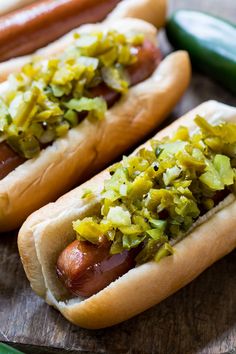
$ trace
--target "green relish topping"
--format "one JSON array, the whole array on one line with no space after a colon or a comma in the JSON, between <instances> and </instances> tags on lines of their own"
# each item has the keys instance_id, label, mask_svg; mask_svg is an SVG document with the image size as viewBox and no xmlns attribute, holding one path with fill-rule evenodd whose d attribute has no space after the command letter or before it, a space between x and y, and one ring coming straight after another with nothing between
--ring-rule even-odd
<instances>
[{"instance_id":1,"label":"green relish topping","mask_svg":"<svg viewBox=\"0 0 236 354\"><path fill-rule=\"evenodd\" d=\"M235 192L236 168L236 124L224 122L214 125L209 124L204 118L197 116L194 121L198 127L192 135L186 127L180 127L172 138L165 138L160 141L152 140L150 148L142 148L134 155L123 157L123 160L110 168L111 178L105 181L102 193L100 216L91 216L74 222L73 226L79 240L86 240L95 244L99 242L99 238L104 235L111 241L111 255L140 246L140 251L136 258L137 263L142 263L152 259L157 261L173 252L171 245L184 236L199 216L204 214L215 206L231 192ZM90 197L87 191L85 196Z\"/></svg>"},{"instance_id":2,"label":"green relish topping","mask_svg":"<svg viewBox=\"0 0 236 354\"><path fill-rule=\"evenodd\" d=\"M7 89L0 99L0 142L5 141L19 154L26 158L31 158L38 154L41 148L67 133L69 129L77 125L82 118L93 119L102 119L107 109L107 105L105 99L101 97L91 97L91 90L102 83L121 94L125 94L129 86L129 79L125 70L126 66L133 64L138 59L134 47L143 44L143 35L137 34L124 35L115 31L105 33L100 32L89 34L75 34L73 43L64 53L49 59L35 57L32 62L25 65L20 73L16 73L9 76Z\"/></svg>"}]
</instances>

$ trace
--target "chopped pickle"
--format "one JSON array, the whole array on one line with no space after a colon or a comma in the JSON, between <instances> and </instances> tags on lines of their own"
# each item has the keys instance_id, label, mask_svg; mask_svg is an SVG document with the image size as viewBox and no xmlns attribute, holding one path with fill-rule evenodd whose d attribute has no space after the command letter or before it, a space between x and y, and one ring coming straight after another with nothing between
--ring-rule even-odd
<instances>
[{"instance_id":1,"label":"chopped pickle","mask_svg":"<svg viewBox=\"0 0 236 354\"><path fill-rule=\"evenodd\" d=\"M137 58L136 46L143 44L144 38L141 34L122 34L116 31L111 31L106 33L99 32L88 34L75 34L73 43L63 54L47 59L38 57L34 57L31 63L26 64L19 73L10 75L8 79L8 88L0 100L0 142L5 141L20 155L28 159L32 158L38 154L45 144L51 143L57 138L66 134L70 128L74 127L84 118L99 120L103 119L107 109L107 105L104 97L90 97L89 91L102 83L121 94L125 94L130 84L126 67L136 62Z\"/></svg>"},{"instance_id":2,"label":"chopped pickle","mask_svg":"<svg viewBox=\"0 0 236 354\"><path fill-rule=\"evenodd\" d=\"M87 217L74 223L74 229L79 240L98 241L102 234L106 236L111 243L111 254L120 253L127 249L141 248L135 260L139 264L152 260L157 261L173 253L172 245L186 235L188 231L199 216L211 209L229 193L236 193L236 174L235 163L236 155L231 147L236 144L236 124L224 122L215 125L211 124L201 117L196 117L195 122L197 126L192 135L186 127L180 127L172 138L164 138L160 141L152 140L150 148L142 148L134 155L123 157L123 160L110 168L111 178L105 181L101 196L100 215ZM216 139L217 143L211 144ZM228 136L225 131L229 132Z\"/></svg>"}]
</instances>

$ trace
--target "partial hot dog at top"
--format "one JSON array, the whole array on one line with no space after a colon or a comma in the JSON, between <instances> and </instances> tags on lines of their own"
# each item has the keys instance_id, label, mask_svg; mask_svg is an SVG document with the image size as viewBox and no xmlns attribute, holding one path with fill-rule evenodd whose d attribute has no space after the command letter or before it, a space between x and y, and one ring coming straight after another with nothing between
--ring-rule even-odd
<instances>
[{"instance_id":1,"label":"partial hot dog at top","mask_svg":"<svg viewBox=\"0 0 236 354\"><path fill-rule=\"evenodd\" d=\"M42 0L6 15L0 18L0 61L34 52L35 50L44 46L50 43L69 31L85 23L93 23L101 21L113 10L120 4L117 9L118 16L125 16L126 6L128 14L130 10L131 18L134 5L131 0L104 0L100 1L92 0ZM165 0L155 1L154 7L159 8L160 12L156 20L158 25L162 25L165 14ZM149 0L140 0L136 5L138 11L134 10L134 16L139 17L139 7L149 6ZM149 17L148 12L151 10L144 10L143 14L141 14L141 18Z\"/></svg>"},{"instance_id":2,"label":"partial hot dog at top","mask_svg":"<svg viewBox=\"0 0 236 354\"><path fill-rule=\"evenodd\" d=\"M0 18L0 55L1 61L17 56L28 54L58 38L72 29L86 23L102 21L106 16L119 2L119 0L103 0L98 2L93 0L43 0L22 9Z\"/></svg>"}]
</instances>

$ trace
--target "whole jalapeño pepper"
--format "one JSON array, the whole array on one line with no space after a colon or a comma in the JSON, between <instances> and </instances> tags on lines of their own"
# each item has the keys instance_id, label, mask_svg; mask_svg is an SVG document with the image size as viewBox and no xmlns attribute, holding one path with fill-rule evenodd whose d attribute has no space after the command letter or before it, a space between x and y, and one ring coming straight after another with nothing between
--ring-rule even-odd
<instances>
[{"instance_id":1,"label":"whole jalape\u00f1o pepper","mask_svg":"<svg viewBox=\"0 0 236 354\"><path fill-rule=\"evenodd\" d=\"M217 81L232 92L236 94L236 25L224 20L202 12L187 10L178 10L172 14L167 23L166 32L169 40L173 46L179 49L184 49L189 52L193 65Z\"/></svg>"}]
</instances>

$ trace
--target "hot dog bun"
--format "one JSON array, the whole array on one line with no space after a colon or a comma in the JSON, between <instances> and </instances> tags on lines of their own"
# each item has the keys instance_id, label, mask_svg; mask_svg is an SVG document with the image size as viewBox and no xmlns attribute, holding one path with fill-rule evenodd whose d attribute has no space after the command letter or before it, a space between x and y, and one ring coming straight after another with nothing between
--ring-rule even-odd
<instances>
[{"instance_id":1,"label":"hot dog bun","mask_svg":"<svg viewBox=\"0 0 236 354\"><path fill-rule=\"evenodd\" d=\"M158 303L191 281L213 263L231 251L236 247L236 203L235 196L230 195L214 209L199 219L188 236L174 246L175 251L173 255L162 259L159 263L150 262L131 270L100 292L85 300L77 298L65 301L67 294L56 275L55 266L59 254L75 237L72 227L72 221L78 218L83 218L96 209L99 199L99 192L103 186L103 181L109 176L108 172L104 171L89 181L60 198L57 202L49 204L31 215L23 225L19 233L18 244L22 261L28 278L34 291L44 298L49 304L54 306L69 320L75 324L87 328L101 328L113 325L131 317ZM214 101L209 101L199 106L154 136L159 139L172 134L179 126L183 125L193 129L193 119L198 113L211 121L221 118L228 121L236 121L236 109ZM84 188L96 188L97 195L89 200L81 199Z\"/></svg>"},{"instance_id":2,"label":"hot dog bun","mask_svg":"<svg viewBox=\"0 0 236 354\"><path fill-rule=\"evenodd\" d=\"M106 114L105 119L95 124L85 120L75 128L70 130L67 135L56 140L52 145L41 151L37 158L29 160L22 164L0 181L0 232L19 227L29 214L41 206L55 199L76 184L102 169L108 162L117 157L123 152L141 139L165 118L180 98L188 85L190 78L190 63L187 53L181 51L168 56L158 67L150 78L131 88L126 95L117 102ZM84 27L83 31L114 29L124 32L130 30L144 33L145 37L154 42L156 41L156 30L152 25L138 19L124 19L116 22L98 25L91 25ZM0 92L4 91L6 83L0 84Z\"/></svg>"},{"instance_id":3,"label":"hot dog bun","mask_svg":"<svg viewBox=\"0 0 236 354\"><path fill-rule=\"evenodd\" d=\"M122 0L108 16L105 22L113 22L120 19L125 18L138 18L151 23L155 26L159 28L163 26L165 22L167 10L167 0ZM73 39L73 33L78 31L78 28L71 31L67 34L43 48L36 51L34 54L47 57L49 55L58 53L64 50L65 46L69 44ZM16 58L0 63L0 82L4 81L10 73L15 72L20 70L23 65L30 61L32 57L30 54L29 55ZM80 26L80 31L86 30L86 25Z\"/></svg>"},{"instance_id":4,"label":"hot dog bun","mask_svg":"<svg viewBox=\"0 0 236 354\"><path fill-rule=\"evenodd\" d=\"M10 12L18 9L28 5L34 2L38 1L39 0L0 0L0 16L4 15Z\"/></svg>"},{"instance_id":5,"label":"hot dog bun","mask_svg":"<svg viewBox=\"0 0 236 354\"><path fill-rule=\"evenodd\" d=\"M107 17L107 21L113 21L119 18L126 18L126 17L142 19L152 24L158 28L160 28L164 26L166 20L167 6L167 0L122 0L117 6Z\"/></svg>"}]
</instances>

